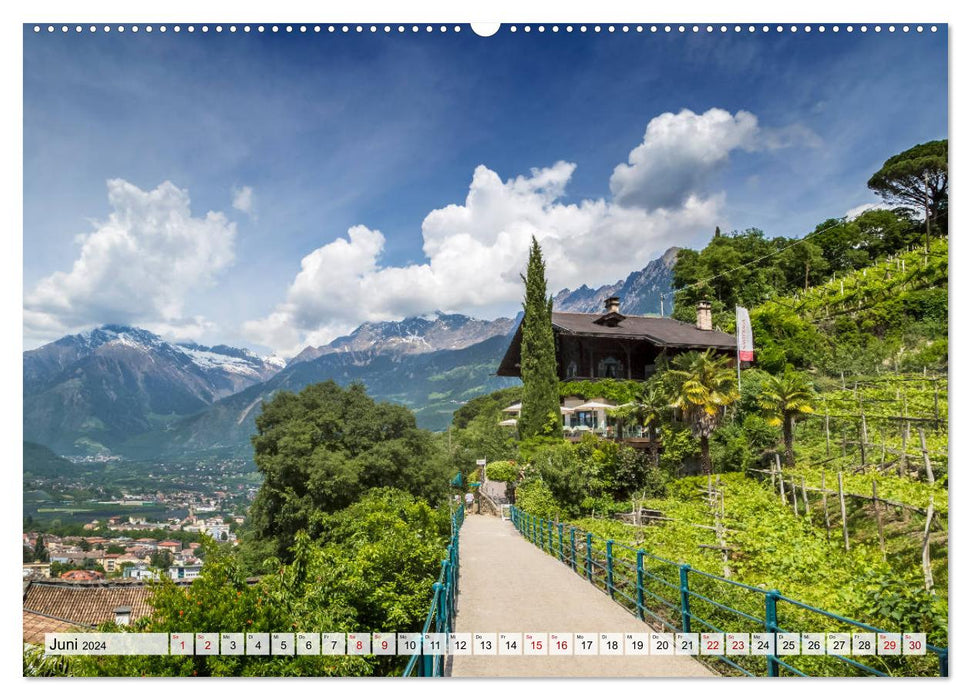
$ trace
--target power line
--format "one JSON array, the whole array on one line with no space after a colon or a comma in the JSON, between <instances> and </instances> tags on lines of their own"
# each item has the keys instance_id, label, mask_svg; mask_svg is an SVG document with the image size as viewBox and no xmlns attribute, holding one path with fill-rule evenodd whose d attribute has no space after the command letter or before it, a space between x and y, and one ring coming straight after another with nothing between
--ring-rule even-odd
<instances>
[{"instance_id":1,"label":"power line","mask_svg":"<svg viewBox=\"0 0 971 700\"><path fill-rule=\"evenodd\" d=\"M681 291L706 284L711 281L763 261L788 249L804 242L813 236L820 234L833 229L846 223L847 217L845 216L840 218L836 224L810 233L777 250L726 271L710 277L660 295L662 298L669 295L673 295Z\"/></svg>"}]
</instances>

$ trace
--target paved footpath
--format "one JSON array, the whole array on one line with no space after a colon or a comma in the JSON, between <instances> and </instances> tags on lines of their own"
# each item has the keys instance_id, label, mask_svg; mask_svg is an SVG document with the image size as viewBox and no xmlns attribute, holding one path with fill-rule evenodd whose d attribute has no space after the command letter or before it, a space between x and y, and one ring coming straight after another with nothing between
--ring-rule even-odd
<instances>
[{"instance_id":1,"label":"paved footpath","mask_svg":"<svg viewBox=\"0 0 971 700\"><path fill-rule=\"evenodd\" d=\"M655 631L562 563L525 540L508 521L486 515L469 515L462 526L460 536L460 571L456 632L548 632L582 633ZM711 676L716 675L691 657L656 656L480 656L451 656L451 675L455 677L658 677Z\"/></svg>"}]
</instances>

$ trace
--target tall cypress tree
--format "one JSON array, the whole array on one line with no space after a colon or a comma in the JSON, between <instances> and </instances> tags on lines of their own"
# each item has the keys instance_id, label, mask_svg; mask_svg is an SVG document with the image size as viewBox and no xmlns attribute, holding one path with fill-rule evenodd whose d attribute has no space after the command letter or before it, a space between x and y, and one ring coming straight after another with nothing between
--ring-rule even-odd
<instances>
[{"instance_id":1,"label":"tall cypress tree","mask_svg":"<svg viewBox=\"0 0 971 700\"><path fill-rule=\"evenodd\" d=\"M521 376L523 383L523 399L518 426L521 439L541 435L562 436L561 426L559 392L552 321L553 298L547 294L544 262L540 246L534 237L532 242L526 276L522 276L526 288L523 306L524 314L522 325L521 360Z\"/></svg>"}]
</instances>

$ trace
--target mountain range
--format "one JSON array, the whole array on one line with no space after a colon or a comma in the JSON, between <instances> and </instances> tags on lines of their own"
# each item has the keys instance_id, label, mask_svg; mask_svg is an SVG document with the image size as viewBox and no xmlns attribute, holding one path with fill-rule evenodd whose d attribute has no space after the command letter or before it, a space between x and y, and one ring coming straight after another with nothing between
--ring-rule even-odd
<instances>
[{"instance_id":1,"label":"mountain range","mask_svg":"<svg viewBox=\"0 0 971 700\"><path fill-rule=\"evenodd\" d=\"M290 365L315 359L323 355L345 353L358 356L365 363L375 354L405 355L426 353L441 350L455 350L462 349L488 338L509 333L513 326L513 319L499 318L492 321L481 320L458 314L447 314L437 311L429 317L409 317L401 321L364 323L347 336L338 337L327 345L306 348L289 361Z\"/></svg>"},{"instance_id":2,"label":"mountain range","mask_svg":"<svg viewBox=\"0 0 971 700\"><path fill-rule=\"evenodd\" d=\"M584 285L575 290L563 289L554 296L554 309L558 311L582 313L599 313L603 311L605 299L617 295L621 300L621 312L630 315L651 315L662 314L661 295L671 292L672 272L680 248L671 247L660 257L652 261L643 269L631 273L626 279L594 289ZM666 312L670 314L673 302L669 297Z\"/></svg>"},{"instance_id":3,"label":"mountain range","mask_svg":"<svg viewBox=\"0 0 971 700\"><path fill-rule=\"evenodd\" d=\"M49 447L59 454L79 455L109 452L135 458L174 458L197 454L250 455L249 439L261 404L282 390L297 391L310 384L331 379L343 385L361 381L375 399L400 403L414 410L419 426L434 430L445 430L455 409L470 398L518 383L516 379L496 377L495 370L521 318L482 320L463 315L438 313L391 322L369 322L324 346L306 348L287 362L277 357L262 357L242 348L169 342L144 329L108 324L84 333L68 336L23 354L24 402L24 439ZM555 309L568 311L599 312L606 296L621 296L624 314L657 313L661 294L670 291L671 269L678 250L674 247L642 269L611 285L561 290L554 298Z\"/></svg>"},{"instance_id":4,"label":"mountain range","mask_svg":"<svg viewBox=\"0 0 971 700\"><path fill-rule=\"evenodd\" d=\"M84 333L68 336L23 354L24 437L68 455L116 447L133 436L161 427L180 417L201 411L216 401L274 376L285 365L280 358L258 356L246 350L224 346L207 347L195 344L171 344L150 331L118 325L106 325Z\"/></svg>"}]
</instances>

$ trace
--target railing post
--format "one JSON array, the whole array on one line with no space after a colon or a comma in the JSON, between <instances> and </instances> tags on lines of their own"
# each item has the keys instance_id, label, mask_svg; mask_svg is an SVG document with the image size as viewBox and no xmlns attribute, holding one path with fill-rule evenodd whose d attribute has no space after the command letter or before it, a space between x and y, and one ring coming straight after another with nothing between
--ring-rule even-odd
<instances>
[{"instance_id":1,"label":"railing post","mask_svg":"<svg viewBox=\"0 0 971 700\"><path fill-rule=\"evenodd\" d=\"M563 524L558 522L558 530L559 552L559 557L561 561L564 561L563 536Z\"/></svg>"},{"instance_id":2,"label":"railing post","mask_svg":"<svg viewBox=\"0 0 971 700\"><path fill-rule=\"evenodd\" d=\"M552 554L554 549L553 540L553 521L547 521L548 543L549 545L548 552Z\"/></svg>"},{"instance_id":3,"label":"railing post","mask_svg":"<svg viewBox=\"0 0 971 700\"><path fill-rule=\"evenodd\" d=\"M943 652L939 652L939 673L941 677L948 677L948 651L946 648Z\"/></svg>"},{"instance_id":4,"label":"railing post","mask_svg":"<svg viewBox=\"0 0 971 700\"><path fill-rule=\"evenodd\" d=\"M458 540L456 537L454 545L450 547L450 551L451 559L449 569L450 576L449 583L448 605L450 625L450 628L455 616L456 610L456 594L458 579L459 556L458 555Z\"/></svg>"},{"instance_id":5,"label":"railing post","mask_svg":"<svg viewBox=\"0 0 971 700\"><path fill-rule=\"evenodd\" d=\"M613 570L613 558L612 549L614 544L613 540L606 540L606 573L607 591L611 598L614 599Z\"/></svg>"},{"instance_id":6,"label":"railing post","mask_svg":"<svg viewBox=\"0 0 971 700\"><path fill-rule=\"evenodd\" d=\"M439 627L441 632L447 633L451 631L451 622L450 617L451 607L448 600L450 588L447 582L440 590L439 608L441 612L439 623ZM448 581L448 576L445 580Z\"/></svg>"},{"instance_id":7,"label":"railing post","mask_svg":"<svg viewBox=\"0 0 971 700\"><path fill-rule=\"evenodd\" d=\"M691 568L687 563L680 565L680 584L681 598L682 628L684 633L690 633L690 599L688 578L688 574Z\"/></svg>"},{"instance_id":8,"label":"railing post","mask_svg":"<svg viewBox=\"0 0 971 700\"><path fill-rule=\"evenodd\" d=\"M577 559L576 540L575 535L576 529L571 525L570 534L571 556L571 567L574 572L576 572L578 567L577 564Z\"/></svg>"},{"instance_id":9,"label":"railing post","mask_svg":"<svg viewBox=\"0 0 971 700\"><path fill-rule=\"evenodd\" d=\"M593 582L592 565L592 533L587 532L586 535L586 571L587 577L590 582Z\"/></svg>"},{"instance_id":10,"label":"railing post","mask_svg":"<svg viewBox=\"0 0 971 700\"><path fill-rule=\"evenodd\" d=\"M639 619L645 621L644 604L643 572L644 556L644 550L637 550L636 575L636 588L637 610Z\"/></svg>"},{"instance_id":11,"label":"railing post","mask_svg":"<svg viewBox=\"0 0 971 700\"><path fill-rule=\"evenodd\" d=\"M773 589L766 592L765 597L765 627L767 633L778 633L777 601L780 595L778 590ZM767 656L767 676L776 678L779 674L778 659L776 655L778 650L773 648L773 653Z\"/></svg>"}]
</instances>

